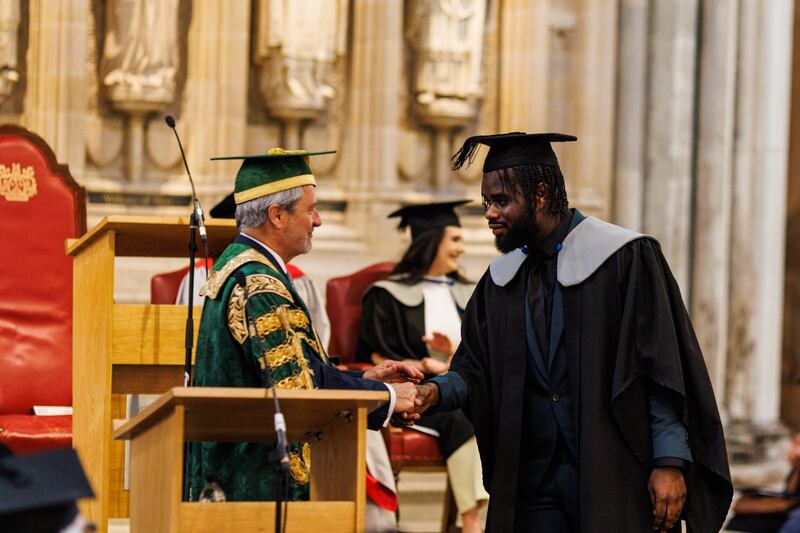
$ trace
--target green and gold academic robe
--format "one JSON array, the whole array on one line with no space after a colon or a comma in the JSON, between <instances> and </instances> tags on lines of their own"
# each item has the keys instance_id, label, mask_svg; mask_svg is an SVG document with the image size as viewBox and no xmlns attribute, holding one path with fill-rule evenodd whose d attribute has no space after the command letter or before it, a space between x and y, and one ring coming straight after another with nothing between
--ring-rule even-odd
<instances>
[{"instance_id":1,"label":"green and gold academic robe","mask_svg":"<svg viewBox=\"0 0 800 533\"><path fill-rule=\"evenodd\" d=\"M337 370L329 361L316 333L304 303L297 293L287 273L283 272L268 250L249 238L241 236L218 258L204 288L205 299L198 338L193 382L195 386L269 387L270 372L276 389L313 389L318 388L374 390L387 391L387 385ZM186 467L186 500L196 501L208 478L214 478L224 492L228 501L259 501L275 499L275 467L269 457L276 443L218 442L192 442L189 448ZM308 500L310 484L310 449L308 443L289 443L290 471L288 494L290 500ZM258 337L248 327L243 288L237 284L235 274L239 270L245 275L249 299L248 313L252 313ZM368 421L370 427L380 427L388 414L388 404L370 413Z\"/></svg>"}]
</instances>

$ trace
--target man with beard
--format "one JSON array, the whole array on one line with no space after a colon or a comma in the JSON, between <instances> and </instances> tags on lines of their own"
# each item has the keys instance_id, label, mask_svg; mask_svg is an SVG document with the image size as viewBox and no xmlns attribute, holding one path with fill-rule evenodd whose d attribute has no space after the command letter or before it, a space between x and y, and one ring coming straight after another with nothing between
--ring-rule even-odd
<instances>
[{"instance_id":1,"label":"man with beard","mask_svg":"<svg viewBox=\"0 0 800 533\"><path fill-rule=\"evenodd\" d=\"M306 305L295 288L286 266L294 257L310 252L314 230L321 225L316 201L315 180L308 163L308 157L332 152L289 151L274 147L265 154L222 158L244 160L236 176L234 192L236 222L240 233L215 262L202 292L205 298L199 331L193 381L195 386L236 387L259 387L279 389L331 389L389 391L390 401L369 413L367 423L370 430L384 427L391 413L412 412L417 392L414 384L423 377L421 372L402 362L386 361L362 373L338 370L329 360ZM274 442L191 442L186 456L186 500L268 501L280 497L291 500L308 500L310 496L311 472L311 451L308 442L290 442L288 452L288 485L282 485L272 456L278 445Z\"/></svg>"},{"instance_id":2,"label":"man with beard","mask_svg":"<svg viewBox=\"0 0 800 533\"><path fill-rule=\"evenodd\" d=\"M678 288L656 240L569 209L563 177L550 143L577 140L570 135L512 133L469 138L453 159L454 170L472 161L479 144L488 145L481 191L487 218L502 256L490 265L474 292L463 317L462 340L448 373L420 386L421 411L462 408L473 423L481 454L485 485L491 496L486 530L497 532L627 532L680 530L680 517L686 519L689 531L706 532L719 531L729 506L732 490L721 423L706 368Z\"/></svg>"}]
</instances>

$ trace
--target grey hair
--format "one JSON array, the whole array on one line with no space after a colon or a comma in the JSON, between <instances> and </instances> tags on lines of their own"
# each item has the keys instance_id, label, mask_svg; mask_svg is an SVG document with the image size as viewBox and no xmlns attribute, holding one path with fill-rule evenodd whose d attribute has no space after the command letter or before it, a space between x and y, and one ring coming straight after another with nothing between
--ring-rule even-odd
<instances>
[{"instance_id":1,"label":"grey hair","mask_svg":"<svg viewBox=\"0 0 800 533\"><path fill-rule=\"evenodd\" d=\"M293 188L281 191L245 202L236 206L235 218L239 228L255 228L263 226L268 221L268 210L269 206L275 204L292 214L296 205L302 194L302 187L295 187Z\"/></svg>"}]
</instances>

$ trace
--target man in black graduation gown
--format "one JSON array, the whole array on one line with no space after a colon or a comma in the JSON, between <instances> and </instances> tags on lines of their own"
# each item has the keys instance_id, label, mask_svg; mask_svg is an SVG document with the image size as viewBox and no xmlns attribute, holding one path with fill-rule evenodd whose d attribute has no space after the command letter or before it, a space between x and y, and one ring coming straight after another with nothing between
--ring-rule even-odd
<instances>
[{"instance_id":1,"label":"man in black graduation gown","mask_svg":"<svg viewBox=\"0 0 800 533\"><path fill-rule=\"evenodd\" d=\"M707 370L678 287L655 239L569 210L565 186L551 142L577 140L568 135L513 133L469 138L453 159L454 170L472 161L479 144L489 145L481 190L487 218L502 256L493 262L480 281L466 309L462 327L462 341L448 372L419 387L424 409L443 411L461 407L474 424L482 461L485 485L491 496L486 530L493 532L571 532L594 533L680 530L680 518L686 519L689 532L719 531L733 496L722 427Z\"/></svg>"}]
</instances>

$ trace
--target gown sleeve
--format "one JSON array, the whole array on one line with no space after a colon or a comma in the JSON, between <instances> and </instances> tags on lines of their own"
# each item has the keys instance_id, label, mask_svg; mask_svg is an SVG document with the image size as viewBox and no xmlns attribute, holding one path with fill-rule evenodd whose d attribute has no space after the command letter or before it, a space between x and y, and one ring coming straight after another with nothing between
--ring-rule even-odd
<instances>
[{"instance_id":1,"label":"gown sleeve","mask_svg":"<svg viewBox=\"0 0 800 533\"><path fill-rule=\"evenodd\" d=\"M306 312L295 302L276 292L259 292L250 297L248 313L252 313L256 336L250 327L244 329L238 321L228 322L231 333L239 336L249 365L260 375L262 386L269 387L271 379L277 389L326 389L367 390L389 392L391 400L383 404L368 415L368 425L370 429L379 429L387 423L394 404L394 392L389 390L389 386L377 381L362 378L340 370L329 363L312 329Z\"/></svg>"},{"instance_id":2,"label":"gown sleeve","mask_svg":"<svg viewBox=\"0 0 800 533\"><path fill-rule=\"evenodd\" d=\"M685 437L691 453L691 465L685 473L690 498L687 502L686 511L691 517L691 522L700 526L697 531L717 531L721 525L733 496L722 424L705 362L677 284L656 240L642 237L627 247L626 273L620 295L623 301L619 344L612 384L612 414L620 430L634 453L641 457L655 456L656 450L651 450L653 427L642 428L630 414L637 389L641 391L642 378L661 389L686 432Z\"/></svg>"}]
</instances>

